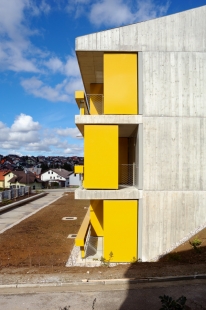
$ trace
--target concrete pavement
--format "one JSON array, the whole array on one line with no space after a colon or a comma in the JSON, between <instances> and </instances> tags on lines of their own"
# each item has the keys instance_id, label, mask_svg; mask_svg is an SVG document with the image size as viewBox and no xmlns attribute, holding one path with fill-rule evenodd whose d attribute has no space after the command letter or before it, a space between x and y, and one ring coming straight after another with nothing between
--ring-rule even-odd
<instances>
[{"instance_id":1,"label":"concrete pavement","mask_svg":"<svg viewBox=\"0 0 206 310\"><path fill-rule=\"evenodd\" d=\"M89 309L106 310L113 310L117 309L122 310L132 310L136 309L140 310L155 309L160 309L161 305L159 296L168 295L176 299L181 296L184 295L187 299L186 305L195 310L202 309L206 309L206 297L205 293L206 287L206 280L194 280L190 281L169 282L153 283L147 283L110 285L86 285L80 284L76 285L72 284L62 287L48 287L31 288L27 287L6 289L6 288L0 290L0 302L2 309L29 310L43 309L48 310L62 309L69 305L71 310L85 310ZM96 301L93 308L92 307L95 297Z\"/></svg>"},{"instance_id":2,"label":"concrete pavement","mask_svg":"<svg viewBox=\"0 0 206 310\"><path fill-rule=\"evenodd\" d=\"M47 190L43 190L48 193L47 195L36 200L27 203L21 206L16 207L15 209L9 210L5 212L0 214L0 233L2 233L8 229L9 229L22 221L38 211L43 208L57 200L66 192L74 191L74 189L65 188L61 188L59 189Z\"/></svg>"}]
</instances>

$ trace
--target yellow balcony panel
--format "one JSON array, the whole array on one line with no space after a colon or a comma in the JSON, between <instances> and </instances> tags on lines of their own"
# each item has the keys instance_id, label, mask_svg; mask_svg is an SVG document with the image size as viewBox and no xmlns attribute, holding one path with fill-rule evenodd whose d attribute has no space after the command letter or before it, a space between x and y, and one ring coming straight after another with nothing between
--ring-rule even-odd
<instances>
[{"instance_id":1,"label":"yellow balcony panel","mask_svg":"<svg viewBox=\"0 0 206 310\"><path fill-rule=\"evenodd\" d=\"M85 156L84 165L84 182L83 186L87 189L118 189L118 125L85 125L84 128L84 158Z\"/></svg>"},{"instance_id":2,"label":"yellow balcony panel","mask_svg":"<svg viewBox=\"0 0 206 310\"><path fill-rule=\"evenodd\" d=\"M87 110L86 100L85 96L84 91L75 91L75 99L78 106L80 110L80 115L83 115L88 114L88 108Z\"/></svg>"},{"instance_id":3,"label":"yellow balcony panel","mask_svg":"<svg viewBox=\"0 0 206 310\"><path fill-rule=\"evenodd\" d=\"M85 238L87 233L90 221L90 209L88 209L88 210L83 221L81 226L79 230L76 238L75 239L75 245L77 246L84 247L85 242Z\"/></svg>"},{"instance_id":4,"label":"yellow balcony panel","mask_svg":"<svg viewBox=\"0 0 206 310\"><path fill-rule=\"evenodd\" d=\"M103 200L91 200L90 203L90 219L92 227L93 228L92 231L91 235L94 236L103 236Z\"/></svg>"},{"instance_id":5,"label":"yellow balcony panel","mask_svg":"<svg viewBox=\"0 0 206 310\"><path fill-rule=\"evenodd\" d=\"M84 172L84 166L82 165L75 165L74 168L74 173L77 174L83 174Z\"/></svg>"},{"instance_id":6,"label":"yellow balcony panel","mask_svg":"<svg viewBox=\"0 0 206 310\"><path fill-rule=\"evenodd\" d=\"M104 256L107 260L111 252L113 253L113 257L111 262L131 262L137 260L137 244L138 240L137 236L138 228L138 200L104 200L103 204L104 206Z\"/></svg>"},{"instance_id":7,"label":"yellow balcony panel","mask_svg":"<svg viewBox=\"0 0 206 310\"><path fill-rule=\"evenodd\" d=\"M104 56L104 114L129 114L133 115L138 114L138 97L137 90L138 92L137 69L137 54L133 53L105 53Z\"/></svg>"}]
</instances>

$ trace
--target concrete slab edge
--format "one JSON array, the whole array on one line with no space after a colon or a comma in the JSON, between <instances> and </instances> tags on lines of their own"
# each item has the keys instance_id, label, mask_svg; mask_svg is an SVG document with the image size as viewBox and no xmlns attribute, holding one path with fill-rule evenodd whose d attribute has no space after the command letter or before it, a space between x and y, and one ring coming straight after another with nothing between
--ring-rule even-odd
<instances>
[{"instance_id":1,"label":"concrete slab edge","mask_svg":"<svg viewBox=\"0 0 206 310\"><path fill-rule=\"evenodd\" d=\"M98 280L82 279L81 281L59 282L29 283L20 283L12 284L0 285L0 289L7 288L28 288L49 287L61 287L79 285L111 285L132 284L145 283L166 282L175 281L196 280L206 279L206 274L201 274L199 275L178 276L166 277L160 277L142 278L137 279L139 278L111 279L104 279Z\"/></svg>"}]
</instances>

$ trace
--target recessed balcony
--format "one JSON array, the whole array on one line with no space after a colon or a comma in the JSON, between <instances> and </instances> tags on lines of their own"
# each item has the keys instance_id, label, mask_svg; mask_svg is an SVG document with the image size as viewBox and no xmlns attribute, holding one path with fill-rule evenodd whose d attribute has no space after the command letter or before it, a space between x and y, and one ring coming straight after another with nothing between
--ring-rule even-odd
<instances>
[{"instance_id":1,"label":"recessed balcony","mask_svg":"<svg viewBox=\"0 0 206 310\"><path fill-rule=\"evenodd\" d=\"M138 190L137 185L138 187L138 167L134 164L123 164L119 165L119 180L118 189L86 189L83 185L75 191L75 198L78 199L137 199L141 198L141 194L142 192ZM108 179L109 177L109 171L108 173ZM83 174L82 177L83 179Z\"/></svg>"}]
</instances>

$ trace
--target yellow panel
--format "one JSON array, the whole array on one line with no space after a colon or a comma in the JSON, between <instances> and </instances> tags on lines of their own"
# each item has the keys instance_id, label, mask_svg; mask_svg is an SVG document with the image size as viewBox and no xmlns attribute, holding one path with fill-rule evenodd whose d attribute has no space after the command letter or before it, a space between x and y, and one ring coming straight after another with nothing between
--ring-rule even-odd
<instances>
[{"instance_id":1,"label":"yellow panel","mask_svg":"<svg viewBox=\"0 0 206 310\"><path fill-rule=\"evenodd\" d=\"M88 110L87 108L86 101L84 93L84 91L75 91L75 99L78 106L80 110L80 115L83 115L88 114Z\"/></svg>"},{"instance_id":2,"label":"yellow panel","mask_svg":"<svg viewBox=\"0 0 206 310\"><path fill-rule=\"evenodd\" d=\"M75 98L76 102L78 105L79 106L81 105L79 104L85 100L84 91L75 91Z\"/></svg>"},{"instance_id":3,"label":"yellow panel","mask_svg":"<svg viewBox=\"0 0 206 310\"><path fill-rule=\"evenodd\" d=\"M88 189L118 189L118 125L85 125L84 128L84 188Z\"/></svg>"},{"instance_id":4,"label":"yellow panel","mask_svg":"<svg viewBox=\"0 0 206 310\"><path fill-rule=\"evenodd\" d=\"M84 166L82 165L75 165L74 168L74 173L77 174L83 174L84 170Z\"/></svg>"},{"instance_id":5,"label":"yellow panel","mask_svg":"<svg viewBox=\"0 0 206 310\"><path fill-rule=\"evenodd\" d=\"M90 100L90 114L92 115L96 115L103 114L103 96L102 98L103 92L103 84L99 83L91 83L90 86L90 95L91 93Z\"/></svg>"},{"instance_id":6,"label":"yellow panel","mask_svg":"<svg viewBox=\"0 0 206 310\"><path fill-rule=\"evenodd\" d=\"M114 253L113 254L112 262L131 262L137 259L137 234L138 212L138 200L104 200L104 258L108 260L110 252Z\"/></svg>"},{"instance_id":7,"label":"yellow panel","mask_svg":"<svg viewBox=\"0 0 206 310\"><path fill-rule=\"evenodd\" d=\"M92 226L93 230L93 233L90 235L103 236L103 200L91 200L90 203L90 222Z\"/></svg>"},{"instance_id":8,"label":"yellow panel","mask_svg":"<svg viewBox=\"0 0 206 310\"><path fill-rule=\"evenodd\" d=\"M104 57L104 114L138 114L137 89L137 54L125 53L114 53L110 54L105 52Z\"/></svg>"},{"instance_id":9,"label":"yellow panel","mask_svg":"<svg viewBox=\"0 0 206 310\"><path fill-rule=\"evenodd\" d=\"M84 246L85 242L85 239L87 232L90 221L90 211L89 208L84 218L80 228L78 232L77 237L75 239L75 245L78 246Z\"/></svg>"}]
</instances>

